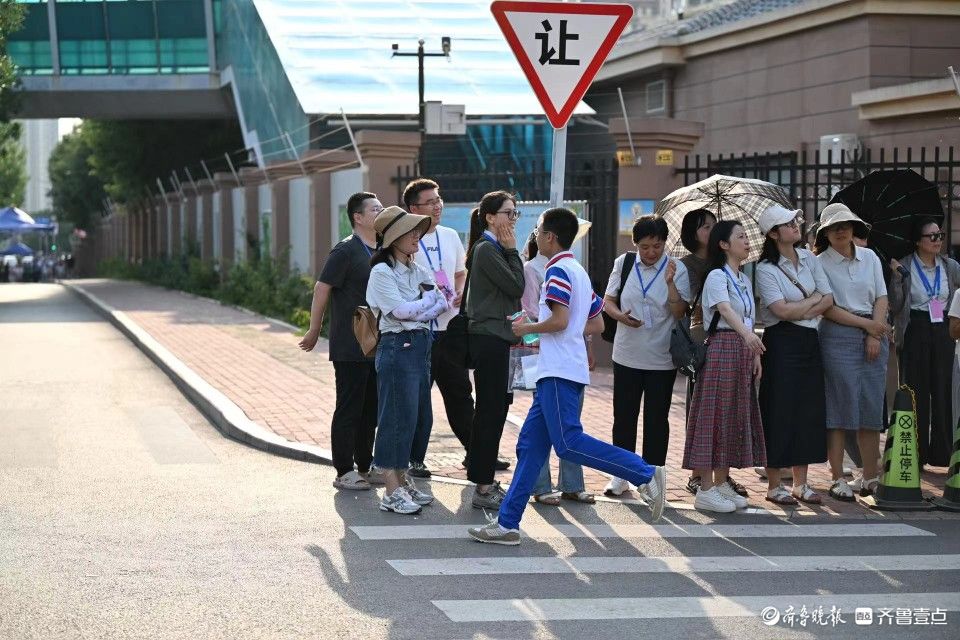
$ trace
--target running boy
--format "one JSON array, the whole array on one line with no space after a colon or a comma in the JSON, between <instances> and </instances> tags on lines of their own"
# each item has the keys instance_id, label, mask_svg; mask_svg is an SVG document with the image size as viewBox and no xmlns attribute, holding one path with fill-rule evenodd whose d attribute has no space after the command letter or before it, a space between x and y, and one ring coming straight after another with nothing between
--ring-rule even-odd
<instances>
[{"instance_id":1,"label":"running boy","mask_svg":"<svg viewBox=\"0 0 960 640\"><path fill-rule=\"evenodd\" d=\"M509 489L500 506L498 520L481 527L470 528L468 532L476 541L506 545L520 544L519 523L538 475L552 445L559 458L585 465L627 480L637 486L646 485L655 523L662 515L665 497L665 476L663 467L649 466L640 456L584 434L579 417L579 400L582 389L590 380L583 335L602 332L602 300L594 294L588 275L570 251L578 226L576 215L566 208L554 208L545 212L536 237L539 252L548 258L544 284L541 292L539 322L530 324L515 324L513 330L519 336L531 333L540 333L540 350L535 398L519 435L517 446L518 465Z\"/></svg>"}]
</instances>

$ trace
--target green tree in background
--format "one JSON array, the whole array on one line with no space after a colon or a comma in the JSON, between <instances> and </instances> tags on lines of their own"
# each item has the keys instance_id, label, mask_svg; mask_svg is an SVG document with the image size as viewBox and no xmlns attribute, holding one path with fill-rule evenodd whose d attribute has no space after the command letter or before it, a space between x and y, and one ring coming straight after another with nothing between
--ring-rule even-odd
<instances>
[{"instance_id":1,"label":"green tree in background","mask_svg":"<svg viewBox=\"0 0 960 640\"><path fill-rule=\"evenodd\" d=\"M50 192L55 209L79 228L90 231L94 220L102 209L104 197L109 196L117 203L134 203L156 193L156 178L160 178L167 190L171 190L168 180L171 171L176 171L182 180L186 181L183 169L188 166L195 179L204 178L199 160L210 158L218 159L209 166L212 171L224 163L223 153L232 153L243 146L236 121L100 121L88 120L63 139L51 156L49 168L52 187Z\"/></svg>"},{"instance_id":2,"label":"green tree in background","mask_svg":"<svg viewBox=\"0 0 960 640\"><path fill-rule=\"evenodd\" d=\"M62 220L72 222L75 227L86 230L93 230L93 223L102 208L105 193L103 180L94 172L91 160L93 152L89 139L88 123L83 123L62 139L51 155L48 167L52 187L50 193L54 209L58 212Z\"/></svg>"},{"instance_id":3,"label":"green tree in background","mask_svg":"<svg viewBox=\"0 0 960 640\"><path fill-rule=\"evenodd\" d=\"M88 130L92 151L91 162L95 172L104 182L107 194L116 202L132 202L143 198L146 192L156 192L156 178L160 178L167 189L171 189L168 181L171 171L175 171L185 183L184 167L188 167L196 180L204 177L199 163L201 159L213 158L221 165L224 152L231 153L244 146L236 121L90 121L83 124Z\"/></svg>"},{"instance_id":4,"label":"green tree in background","mask_svg":"<svg viewBox=\"0 0 960 640\"><path fill-rule=\"evenodd\" d=\"M15 90L18 84L17 70L7 52L6 36L19 28L23 17L23 8L13 0L0 0L0 207L12 204L21 204L24 198L26 185L25 153L20 143L20 126L9 121L15 112L17 97Z\"/></svg>"}]
</instances>

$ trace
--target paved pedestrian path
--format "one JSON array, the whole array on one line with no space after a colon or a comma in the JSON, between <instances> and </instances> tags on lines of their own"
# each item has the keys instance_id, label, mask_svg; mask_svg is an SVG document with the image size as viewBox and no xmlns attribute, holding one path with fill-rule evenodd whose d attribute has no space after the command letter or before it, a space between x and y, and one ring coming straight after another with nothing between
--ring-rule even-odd
<instances>
[{"instance_id":1,"label":"paved pedestrian path","mask_svg":"<svg viewBox=\"0 0 960 640\"><path fill-rule=\"evenodd\" d=\"M329 426L334 406L334 372L327 358L327 344L322 339L312 353L301 352L293 328L255 314L184 293L127 281L101 280L77 280L69 283L95 296L111 308L124 314L218 391L234 402L253 421L291 442L313 444L329 450ZM442 477L465 480L466 474L462 466L463 450L447 424L440 394L433 389L434 425L426 466ZM692 508L692 496L685 490L686 474L681 469L685 423L683 381L679 378L670 415L671 431L668 459L668 501L677 508ZM612 421L612 373L608 370L597 370L587 391L582 418L587 433L609 441ZM796 511L798 515L832 514L879 519L897 517L872 511L861 503L847 504L828 499L829 473L825 464L811 466L810 483L824 494L823 507L802 506ZM513 461L521 422L531 402L530 393L517 393L503 435L500 454ZM752 506L783 514L782 510L763 500L766 484L751 470L735 470L732 475L750 490ZM923 474L923 491L941 495L947 469L935 468ZM588 468L584 471L588 490L599 494L609 478ZM497 474L501 481L510 482L510 471ZM553 476L556 480L557 459L552 455Z\"/></svg>"}]
</instances>

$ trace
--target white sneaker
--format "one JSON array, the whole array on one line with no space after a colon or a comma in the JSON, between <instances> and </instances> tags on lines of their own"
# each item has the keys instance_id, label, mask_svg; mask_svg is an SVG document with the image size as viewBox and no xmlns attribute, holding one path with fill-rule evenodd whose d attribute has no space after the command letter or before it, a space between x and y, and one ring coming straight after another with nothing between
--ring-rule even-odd
<instances>
[{"instance_id":1,"label":"white sneaker","mask_svg":"<svg viewBox=\"0 0 960 640\"><path fill-rule=\"evenodd\" d=\"M707 490L700 488L695 499L694 505L696 510L722 513L728 513L735 512L737 508L736 505L721 494L717 487L715 486Z\"/></svg>"},{"instance_id":2,"label":"white sneaker","mask_svg":"<svg viewBox=\"0 0 960 640\"><path fill-rule=\"evenodd\" d=\"M415 514L421 511L422 507L414 501L403 487L398 487L392 494L388 495L385 494L380 503L379 509L383 511L391 511L400 514Z\"/></svg>"},{"instance_id":3,"label":"white sneaker","mask_svg":"<svg viewBox=\"0 0 960 640\"><path fill-rule=\"evenodd\" d=\"M737 509L742 509L747 507L749 503L747 499L735 492L728 482L724 482L717 486L717 489L722 496L733 503Z\"/></svg>"},{"instance_id":4,"label":"white sneaker","mask_svg":"<svg viewBox=\"0 0 960 640\"><path fill-rule=\"evenodd\" d=\"M625 491L630 491L630 484L625 480L614 477L609 481L604 490L604 495L620 497Z\"/></svg>"},{"instance_id":5,"label":"white sneaker","mask_svg":"<svg viewBox=\"0 0 960 640\"><path fill-rule=\"evenodd\" d=\"M652 511L652 521L657 522L661 518L665 504L665 488L666 482L664 466L655 467L654 477L647 484L643 485L647 497L647 501Z\"/></svg>"},{"instance_id":6,"label":"white sneaker","mask_svg":"<svg viewBox=\"0 0 960 640\"><path fill-rule=\"evenodd\" d=\"M406 475L404 488L412 500L419 505L424 506L431 504L434 500L434 497L430 494L417 488L412 478Z\"/></svg>"}]
</instances>

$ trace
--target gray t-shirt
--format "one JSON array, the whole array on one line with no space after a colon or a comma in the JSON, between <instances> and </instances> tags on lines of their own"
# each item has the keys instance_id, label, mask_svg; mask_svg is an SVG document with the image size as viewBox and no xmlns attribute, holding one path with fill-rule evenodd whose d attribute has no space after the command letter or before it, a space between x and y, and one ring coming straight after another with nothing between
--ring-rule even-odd
<instances>
[{"instance_id":1,"label":"gray t-shirt","mask_svg":"<svg viewBox=\"0 0 960 640\"><path fill-rule=\"evenodd\" d=\"M366 305L366 292L370 269L370 256L373 249L365 246L359 236L351 235L338 243L331 252L318 279L331 287L330 301L329 356L330 361L357 362L367 362L372 359L364 357L353 332L352 321L354 311L357 306Z\"/></svg>"}]
</instances>

